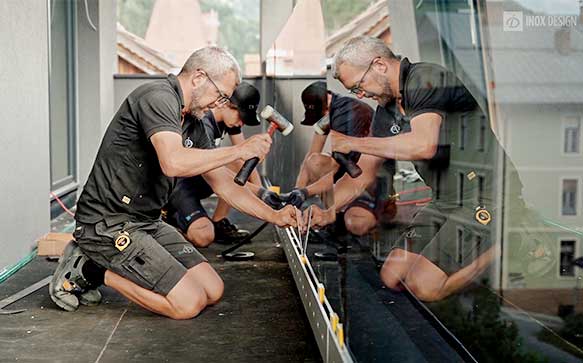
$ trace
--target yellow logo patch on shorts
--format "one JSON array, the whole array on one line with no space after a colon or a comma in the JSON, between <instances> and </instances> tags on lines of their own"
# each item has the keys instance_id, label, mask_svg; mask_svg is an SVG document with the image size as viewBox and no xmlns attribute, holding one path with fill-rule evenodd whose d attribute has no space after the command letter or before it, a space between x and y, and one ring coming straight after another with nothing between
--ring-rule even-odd
<instances>
[{"instance_id":1,"label":"yellow logo patch on shorts","mask_svg":"<svg viewBox=\"0 0 583 363\"><path fill-rule=\"evenodd\" d=\"M120 232L120 234L115 240L115 246L119 251L123 251L131 242L130 236L127 232L123 231L124 232Z\"/></svg>"},{"instance_id":2,"label":"yellow logo patch on shorts","mask_svg":"<svg viewBox=\"0 0 583 363\"><path fill-rule=\"evenodd\" d=\"M490 223L492 219L492 217L489 211L482 207L478 207L475 213L475 217L476 221L483 225L486 225Z\"/></svg>"}]
</instances>

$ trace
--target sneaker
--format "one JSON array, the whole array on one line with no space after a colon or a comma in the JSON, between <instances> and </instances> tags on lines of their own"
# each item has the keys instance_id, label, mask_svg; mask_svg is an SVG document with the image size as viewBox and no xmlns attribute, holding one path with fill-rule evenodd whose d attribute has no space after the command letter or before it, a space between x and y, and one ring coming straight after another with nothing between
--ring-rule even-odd
<instances>
[{"instance_id":1,"label":"sneaker","mask_svg":"<svg viewBox=\"0 0 583 363\"><path fill-rule=\"evenodd\" d=\"M75 241L70 241L65 248L63 256L59 260L59 264L49 284L49 294L53 302L61 308L67 311L75 311L79 305L79 299L76 295L87 293L89 284L83 276L81 271L83 264L89 259L83 253Z\"/></svg>"},{"instance_id":2,"label":"sneaker","mask_svg":"<svg viewBox=\"0 0 583 363\"><path fill-rule=\"evenodd\" d=\"M215 242L219 244L230 244L235 243L240 240L248 236L250 232L246 230L240 229L234 224L233 224L226 218L225 218L217 222L213 222L215 229Z\"/></svg>"},{"instance_id":3,"label":"sneaker","mask_svg":"<svg viewBox=\"0 0 583 363\"><path fill-rule=\"evenodd\" d=\"M91 289L79 295L78 299L80 304L82 305L89 306L95 306L100 304L102 299L102 295L100 291L97 289Z\"/></svg>"}]
</instances>

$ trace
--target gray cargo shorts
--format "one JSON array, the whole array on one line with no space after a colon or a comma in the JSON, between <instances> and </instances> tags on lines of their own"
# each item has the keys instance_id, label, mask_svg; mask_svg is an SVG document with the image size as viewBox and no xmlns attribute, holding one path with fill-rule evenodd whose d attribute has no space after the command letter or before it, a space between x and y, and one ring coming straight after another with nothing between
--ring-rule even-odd
<instances>
[{"instance_id":1,"label":"gray cargo shorts","mask_svg":"<svg viewBox=\"0 0 583 363\"><path fill-rule=\"evenodd\" d=\"M97 264L145 288L161 295L166 296L185 274L187 270L203 262L207 262L205 257L173 227L163 221L147 222L126 222L114 224L107 224L104 220L94 224L84 224L77 222L76 229L73 236L85 254ZM129 237L128 243L124 237Z\"/></svg>"}]
</instances>

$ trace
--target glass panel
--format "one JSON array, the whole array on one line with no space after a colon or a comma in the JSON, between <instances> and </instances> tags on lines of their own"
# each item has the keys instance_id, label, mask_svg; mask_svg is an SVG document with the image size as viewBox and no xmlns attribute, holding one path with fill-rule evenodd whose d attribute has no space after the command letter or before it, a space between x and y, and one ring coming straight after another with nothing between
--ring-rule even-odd
<instances>
[{"instance_id":1,"label":"glass panel","mask_svg":"<svg viewBox=\"0 0 583 363\"><path fill-rule=\"evenodd\" d=\"M582 12L576 1L552 5L548 2L467 0L381 1L354 4L358 11L349 18L337 10L348 2L323 0L326 53L329 70L326 86L332 94L346 96L351 88L356 98L376 111L368 118L363 111L349 114L353 129L370 122L368 133L347 138L334 132L322 142L332 139L331 150L356 153L364 176L353 178L347 174L333 179L336 219L312 234L307 255L319 280L325 284L327 298L345 326L347 347L355 361L465 361L576 362L583 358L580 324L583 310L578 243L583 233L583 226L578 219L583 160L572 156L581 152L580 122L583 109L583 78L578 76L583 52L583 37L577 26ZM293 53L275 47L273 55L291 59L272 66L288 75L296 75ZM294 143L305 148L311 138L295 135ZM344 48L354 35L378 39L357 41ZM298 180L312 181L302 174L308 163L305 157ZM309 42L310 38L298 32L295 41ZM320 173L329 170L317 163ZM340 118L331 111L330 118Z\"/></svg>"},{"instance_id":2,"label":"glass panel","mask_svg":"<svg viewBox=\"0 0 583 363\"><path fill-rule=\"evenodd\" d=\"M260 0L221 1L201 0L185 0L181 1L165 0L118 0L117 5L118 31L117 47L118 51L118 74L158 74L177 73L193 50L209 45L216 45L227 48L239 62L244 75L253 76L262 74L259 56L259 22Z\"/></svg>"},{"instance_id":3,"label":"glass panel","mask_svg":"<svg viewBox=\"0 0 583 363\"><path fill-rule=\"evenodd\" d=\"M51 3L50 60L49 90L50 94L50 138L51 160L51 177L53 188L58 187L58 182L73 175L74 160L73 125L74 116L73 111L74 99L73 76L72 71L73 53L71 37L71 2L64 0L52 0Z\"/></svg>"}]
</instances>

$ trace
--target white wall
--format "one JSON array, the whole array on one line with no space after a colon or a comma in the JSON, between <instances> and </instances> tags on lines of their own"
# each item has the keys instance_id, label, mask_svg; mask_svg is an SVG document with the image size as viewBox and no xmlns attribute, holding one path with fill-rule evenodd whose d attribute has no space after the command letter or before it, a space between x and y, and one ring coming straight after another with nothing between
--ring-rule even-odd
<instances>
[{"instance_id":1,"label":"white wall","mask_svg":"<svg viewBox=\"0 0 583 363\"><path fill-rule=\"evenodd\" d=\"M583 154L575 155L563 155L563 136L562 117L569 115L578 115L583 117L583 105L566 104L562 105L539 105L535 104L527 105L498 105L500 124L504 125L507 141L505 147L520 173L524 188L523 194L526 200L534 205L538 211L546 217L571 227L583 227L583 219L580 214L576 217L564 217L560 215L561 196L559 187L561 178L578 178L583 181ZM580 189L578 201L580 211L583 200Z\"/></svg>"},{"instance_id":2,"label":"white wall","mask_svg":"<svg viewBox=\"0 0 583 363\"><path fill-rule=\"evenodd\" d=\"M3 54L0 58L0 119L0 144L2 148L0 155L0 164L2 168L0 175L0 205L2 212L0 220L0 272L5 268L15 264L29 253L36 239L49 231L49 191L50 187L49 158L49 117L47 1L38 1L2 0L0 4L0 50Z\"/></svg>"},{"instance_id":3,"label":"white wall","mask_svg":"<svg viewBox=\"0 0 583 363\"><path fill-rule=\"evenodd\" d=\"M78 78L78 179L81 187L83 186L92 167L102 137L114 113L114 94L113 75L116 70L116 7L114 1L106 0L88 1L90 17L98 31L92 29L87 19L83 1L77 4L77 32L78 64L77 68Z\"/></svg>"}]
</instances>

